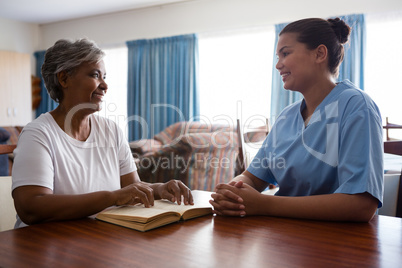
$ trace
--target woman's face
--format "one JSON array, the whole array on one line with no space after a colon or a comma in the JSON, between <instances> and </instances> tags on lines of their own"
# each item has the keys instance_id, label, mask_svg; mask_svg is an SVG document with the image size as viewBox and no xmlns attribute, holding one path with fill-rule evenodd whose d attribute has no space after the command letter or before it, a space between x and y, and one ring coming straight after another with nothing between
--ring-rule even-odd
<instances>
[{"instance_id":1,"label":"woman's face","mask_svg":"<svg viewBox=\"0 0 402 268\"><path fill-rule=\"evenodd\" d=\"M315 55L314 50L307 49L306 45L297 41L298 33L285 33L279 36L276 54L277 54L278 60L276 67L280 74L284 83L284 88L289 90L302 92L312 84L317 74L315 71Z\"/></svg>"},{"instance_id":2,"label":"woman's face","mask_svg":"<svg viewBox=\"0 0 402 268\"><path fill-rule=\"evenodd\" d=\"M72 75L68 76L67 81L67 86L64 90L64 95L63 102L68 101L70 105L89 104L88 107L82 107L97 111L101 110L101 106L103 98L107 91L108 87L105 81L106 73L105 66L103 60L97 63L92 63L84 62L74 71Z\"/></svg>"}]
</instances>

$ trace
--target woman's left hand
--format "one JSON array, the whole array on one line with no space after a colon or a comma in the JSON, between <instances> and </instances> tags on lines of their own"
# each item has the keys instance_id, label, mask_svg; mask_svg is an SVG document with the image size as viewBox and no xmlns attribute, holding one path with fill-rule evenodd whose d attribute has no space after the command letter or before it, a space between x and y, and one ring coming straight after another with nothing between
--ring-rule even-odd
<instances>
[{"instance_id":1,"label":"woman's left hand","mask_svg":"<svg viewBox=\"0 0 402 268\"><path fill-rule=\"evenodd\" d=\"M177 202L180 205L182 201L182 195L183 197L183 203L186 205L192 205L194 204L193 199L193 195L192 197L191 191L184 183L179 180L170 180L170 181L157 185L159 186L155 189L157 194L160 199L165 199L169 200L173 202Z\"/></svg>"}]
</instances>

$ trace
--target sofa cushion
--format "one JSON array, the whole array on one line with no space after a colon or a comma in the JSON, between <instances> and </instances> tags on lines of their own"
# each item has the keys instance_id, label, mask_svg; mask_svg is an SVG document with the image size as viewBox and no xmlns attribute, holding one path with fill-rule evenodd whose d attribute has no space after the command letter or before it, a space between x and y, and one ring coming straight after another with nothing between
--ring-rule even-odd
<instances>
[{"instance_id":1,"label":"sofa cushion","mask_svg":"<svg viewBox=\"0 0 402 268\"><path fill-rule=\"evenodd\" d=\"M205 132L197 133L189 133L181 135L180 138L162 147L157 151L153 153L139 157L137 162L138 170L141 180L148 182L165 182L174 179L180 180L193 190L207 190L212 191L216 184L229 182L235 175L236 163L238 150L237 143L237 133L229 131L217 131L210 133Z\"/></svg>"},{"instance_id":2,"label":"sofa cushion","mask_svg":"<svg viewBox=\"0 0 402 268\"><path fill-rule=\"evenodd\" d=\"M216 124L209 124L202 122L195 121L193 122L183 121L185 122L178 122L169 126L159 133L154 136L154 139L158 140L163 144L169 144L176 141L180 140L182 136L187 134L194 133L211 133L219 131L224 132L235 131L232 127L228 125Z\"/></svg>"},{"instance_id":3,"label":"sofa cushion","mask_svg":"<svg viewBox=\"0 0 402 268\"><path fill-rule=\"evenodd\" d=\"M1 127L8 132L9 138L8 140L3 143L7 144L11 144L15 145L18 143L18 139L21 132L23 128L22 126L5 126ZM0 169L3 169L1 173L7 173L4 175L11 175L13 159L13 154L8 154L8 156L6 155L0 156L0 157L4 157L7 164L2 163L0 166ZM4 171L7 170L9 171Z\"/></svg>"},{"instance_id":4,"label":"sofa cushion","mask_svg":"<svg viewBox=\"0 0 402 268\"><path fill-rule=\"evenodd\" d=\"M137 158L142 155L152 153L157 151L162 147L162 143L160 141L153 139L144 139L140 140L129 142L129 145L132 153L135 158Z\"/></svg>"},{"instance_id":5,"label":"sofa cushion","mask_svg":"<svg viewBox=\"0 0 402 268\"><path fill-rule=\"evenodd\" d=\"M7 143L10 144L16 144L18 143L18 139L21 132L23 128L24 127L19 126L15 126L11 127L7 126L2 127L9 132L10 136L10 137Z\"/></svg>"},{"instance_id":6,"label":"sofa cushion","mask_svg":"<svg viewBox=\"0 0 402 268\"><path fill-rule=\"evenodd\" d=\"M188 161L190 163L187 176L190 180L186 183L191 189L195 189L213 191L215 187L218 183L226 183L232 179L235 175L237 154L238 154L237 139L237 135L235 132L227 131L216 131L211 133L194 133L188 134L183 137L182 142L187 144L192 148L192 152Z\"/></svg>"}]
</instances>

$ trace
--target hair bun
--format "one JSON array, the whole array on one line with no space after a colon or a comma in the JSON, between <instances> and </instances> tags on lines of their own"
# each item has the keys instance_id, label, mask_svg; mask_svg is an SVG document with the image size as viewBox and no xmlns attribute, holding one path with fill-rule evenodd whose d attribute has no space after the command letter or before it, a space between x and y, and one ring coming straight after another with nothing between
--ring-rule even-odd
<instances>
[{"instance_id":1,"label":"hair bun","mask_svg":"<svg viewBox=\"0 0 402 268\"><path fill-rule=\"evenodd\" d=\"M336 19L329 19L327 20L335 33L338 39L341 44L344 44L349 41L348 40L351 30L351 29L344 21L339 18L334 18Z\"/></svg>"}]
</instances>

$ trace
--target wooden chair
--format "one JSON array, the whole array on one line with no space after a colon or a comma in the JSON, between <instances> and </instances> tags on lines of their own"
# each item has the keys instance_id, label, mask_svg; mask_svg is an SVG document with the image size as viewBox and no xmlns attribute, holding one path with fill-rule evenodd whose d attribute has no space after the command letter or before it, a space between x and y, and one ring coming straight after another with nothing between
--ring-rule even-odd
<instances>
[{"instance_id":1,"label":"wooden chair","mask_svg":"<svg viewBox=\"0 0 402 268\"><path fill-rule=\"evenodd\" d=\"M269 132L269 123L267 118L265 124L265 125L248 129L240 123L240 119L237 119L237 129L239 149L239 154L238 158L240 166L240 173L247 169L252 159L255 155L265 139Z\"/></svg>"},{"instance_id":2,"label":"wooden chair","mask_svg":"<svg viewBox=\"0 0 402 268\"><path fill-rule=\"evenodd\" d=\"M3 231L13 229L15 222L16 212L14 206L13 199L11 195L11 188L12 180L10 176L1 176L0 179L0 231ZM16 146L17 145L6 145L2 144L0 147L0 154L7 154L12 153Z\"/></svg>"},{"instance_id":3,"label":"wooden chair","mask_svg":"<svg viewBox=\"0 0 402 268\"><path fill-rule=\"evenodd\" d=\"M382 128L386 130L386 140L389 141L393 139L389 137L389 129L402 129L402 125L395 124L391 123L389 123L388 118L387 116L386 119L386 125Z\"/></svg>"},{"instance_id":4,"label":"wooden chair","mask_svg":"<svg viewBox=\"0 0 402 268\"><path fill-rule=\"evenodd\" d=\"M384 142L384 153L388 153L392 154L401 155L402 157L402 140L394 141L393 141L388 140ZM402 217L402 169L399 178L399 182L397 198L396 215L398 217Z\"/></svg>"},{"instance_id":5,"label":"wooden chair","mask_svg":"<svg viewBox=\"0 0 402 268\"><path fill-rule=\"evenodd\" d=\"M389 140L388 140L384 142L384 153L396 154L397 155L402 155L402 140L393 141Z\"/></svg>"}]
</instances>

